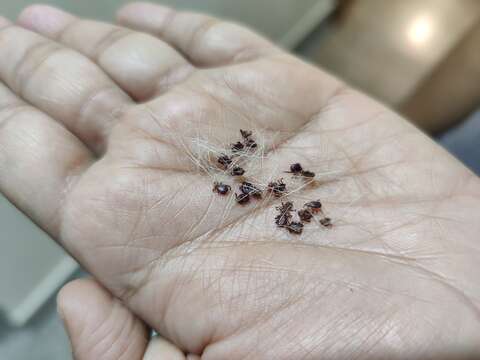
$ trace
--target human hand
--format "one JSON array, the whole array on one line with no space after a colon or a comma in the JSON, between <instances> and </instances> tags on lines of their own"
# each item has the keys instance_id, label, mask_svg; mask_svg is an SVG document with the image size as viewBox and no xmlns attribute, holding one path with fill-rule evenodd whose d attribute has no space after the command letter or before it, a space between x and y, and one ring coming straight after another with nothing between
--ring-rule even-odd
<instances>
[{"instance_id":1,"label":"human hand","mask_svg":"<svg viewBox=\"0 0 480 360\"><path fill-rule=\"evenodd\" d=\"M16 27L5 23L0 35L1 116L0 125L0 190L71 252L101 283L142 319L181 349L208 359L429 358L480 353L479 282L480 185L478 178L411 125L397 115L317 69L280 50L245 29L198 15L179 13L157 6L136 3L119 11L119 22L129 28L156 34L158 38L109 25L80 19L47 7L32 7L23 12ZM318 186L299 189L289 196L297 205L308 199L321 199L335 226L328 230L312 224L299 236L288 234L273 223L278 202L267 199L238 207L231 198L212 194L212 178L197 168L192 160L204 159L204 145L221 148L237 139L239 129L252 129L266 155L252 173L260 183L283 176L290 181L282 172L297 161L317 173Z\"/></svg>"},{"instance_id":2,"label":"human hand","mask_svg":"<svg viewBox=\"0 0 480 360\"><path fill-rule=\"evenodd\" d=\"M88 279L74 280L63 287L57 298L58 310L67 331L71 344L72 354L75 360L88 360L92 359L113 360L123 359L136 360L156 360L160 359L177 360L198 360L199 356L191 355L185 356L180 350L165 340L157 336L149 340L148 331L144 323L133 314L119 301L113 297L95 281Z\"/></svg>"}]
</instances>

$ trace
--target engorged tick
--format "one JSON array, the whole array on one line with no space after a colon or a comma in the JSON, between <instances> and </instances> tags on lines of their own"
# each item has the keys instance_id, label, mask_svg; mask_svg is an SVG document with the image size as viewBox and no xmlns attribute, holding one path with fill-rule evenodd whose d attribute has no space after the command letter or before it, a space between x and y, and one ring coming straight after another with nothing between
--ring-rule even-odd
<instances>
[{"instance_id":1,"label":"engorged tick","mask_svg":"<svg viewBox=\"0 0 480 360\"><path fill-rule=\"evenodd\" d=\"M215 182L214 184L213 191L221 195L225 195L228 194L231 189L232 188L228 185L221 182Z\"/></svg>"}]
</instances>

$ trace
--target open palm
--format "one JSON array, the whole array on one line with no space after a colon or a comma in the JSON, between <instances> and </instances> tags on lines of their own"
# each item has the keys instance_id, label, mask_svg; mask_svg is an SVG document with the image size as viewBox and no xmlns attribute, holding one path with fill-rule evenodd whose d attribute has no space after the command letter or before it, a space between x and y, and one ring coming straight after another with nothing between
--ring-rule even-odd
<instances>
[{"instance_id":1,"label":"open palm","mask_svg":"<svg viewBox=\"0 0 480 360\"><path fill-rule=\"evenodd\" d=\"M182 349L208 359L424 358L438 354L459 355L480 352L480 183L475 176L406 121L365 96L349 88L327 74L295 58L239 26L196 14L178 13L159 6L134 4L120 11L120 22L131 29L80 19L46 7L33 7L20 16L21 27L3 23L0 39L0 189L87 268L107 288L143 320ZM225 197L212 192L213 181L223 176L207 166L223 148L238 140L240 129L252 130L260 148L246 165L246 178L263 185L282 176L292 192L286 197L298 207L308 200L321 199L334 227L328 230L314 221L306 225L302 235L293 235L275 226L274 219L280 199L268 197L238 206L232 192ZM304 186L284 172L295 161L316 173L315 182ZM234 187L234 179L224 177Z\"/></svg>"}]
</instances>

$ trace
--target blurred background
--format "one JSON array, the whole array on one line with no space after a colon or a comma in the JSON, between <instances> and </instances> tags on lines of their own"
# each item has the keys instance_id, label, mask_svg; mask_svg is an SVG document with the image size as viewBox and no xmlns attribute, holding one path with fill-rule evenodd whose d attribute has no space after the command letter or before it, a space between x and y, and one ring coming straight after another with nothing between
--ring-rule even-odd
<instances>
[{"instance_id":1,"label":"blurred background","mask_svg":"<svg viewBox=\"0 0 480 360\"><path fill-rule=\"evenodd\" d=\"M165 0L159 2L181 8L211 13L247 24L279 44L340 77L352 85L378 99L404 115L446 147L475 171L480 172L480 108L480 0L195 0ZM67 339L56 312L54 296L59 287L69 279L85 275L74 261L0 195L0 360L63 359L71 358ZM56 0L43 2L62 7L81 16L111 21L115 10L128 1L118 0ZM0 13L13 20L23 8L35 2L26 0L0 0Z\"/></svg>"}]
</instances>

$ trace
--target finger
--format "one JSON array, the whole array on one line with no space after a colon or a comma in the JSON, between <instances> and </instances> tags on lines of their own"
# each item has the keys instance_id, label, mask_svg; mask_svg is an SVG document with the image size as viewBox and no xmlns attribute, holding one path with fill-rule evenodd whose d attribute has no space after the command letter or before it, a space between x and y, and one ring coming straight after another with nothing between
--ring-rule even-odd
<instances>
[{"instance_id":1,"label":"finger","mask_svg":"<svg viewBox=\"0 0 480 360\"><path fill-rule=\"evenodd\" d=\"M58 235L60 219L59 213L65 196L84 171L93 161L91 152L73 135L60 124L18 98L4 85L0 82L0 191L4 194L23 211L54 236Z\"/></svg>"},{"instance_id":2,"label":"finger","mask_svg":"<svg viewBox=\"0 0 480 360\"><path fill-rule=\"evenodd\" d=\"M221 21L207 15L185 12L178 12L172 9L159 5L147 3L132 3L124 7L118 12L117 17L119 23L139 31L144 31L156 35L178 49L195 64L203 66L215 66L247 61L279 51L270 42L241 26L231 23Z\"/></svg>"},{"instance_id":3,"label":"finger","mask_svg":"<svg viewBox=\"0 0 480 360\"><path fill-rule=\"evenodd\" d=\"M147 330L144 324L119 302L113 298L109 293L92 280L83 279L74 281L63 287L57 298L58 311L64 322L70 341L75 360L91 360L95 359L110 360L126 359L137 360L142 359L147 347Z\"/></svg>"},{"instance_id":4,"label":"finger","mask_svg":"<svg viewBox=\"0 0 480 360\"><path fill-rule=\"evenodd\" d=\"M154 336L150 342L149 342L147 350L144 355L143 360L158 360L162 359L175 360L185 360L185 357L182 351L164 339L158 336ZM194 357L190 359L195 359Z\"/></svg>"},{"instance_id":5,"label":"finger","mask_svg":"<svg viewBox=\"0 0 480 360\"><path fill-rule=\"evenodd\" d=\"M147 329L141 320L132 313L95 281L88 279L74 280L63 287L57 298L58 310L63 321L69 337L74 355L76 360L91 359L113 360L124 359L134 360L138 359L149 360L165 359L174 360L185 360L183 353L176 347L159 336L155 336L148 342ZM188 359L196 359L194 356Z\"/></svg>"},{"instance_id":6,"label":"finger","mask_svg":"<svg viewBox=\"0 0 480 360\"><path fill-rule=\"evenodd\" d=\"M21 25L59 42L80 52L95 62L118 84L128 93L138 100L144 100L160 92L189 75L195 69L176 50L164 42L148 34L136 32L121 27L99 22L79 19L72 15L56 8L43 5L37 5L26 8L21 14L18 21Z\"/></svg>"},{"instance_id":7,"label":"finger","mask_svg":"<svg viewBox=\"0 0 480 360\"><path fill-rule=\"evenodd\" d=\"M109 131L124 108L131 105L131 100L99 67L82 55L74 51L18 26L8 26L0 32L0 80L7 84L13 91L28 102L62 123L80 139L93 149L100 152L105 148Z\"/></svg>"}]
</instances>

